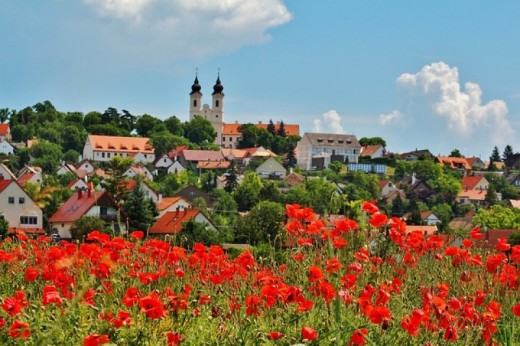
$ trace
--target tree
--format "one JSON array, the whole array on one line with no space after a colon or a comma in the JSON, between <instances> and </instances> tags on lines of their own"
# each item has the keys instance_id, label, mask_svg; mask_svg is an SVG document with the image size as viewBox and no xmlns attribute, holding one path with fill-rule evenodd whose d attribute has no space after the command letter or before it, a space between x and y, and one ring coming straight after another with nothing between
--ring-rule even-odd
<instances>
[{"instance_id":1,"label":"tree","mask_svg":"<svg viewBox=\"0 0 520 346\"><path fill-rule=\"evenodd\" d=\"M183 136L184 134L184 130L183 126L181 122L175 115L164 120L164 123L169 132L177 136Z\"/></svg>"},{"instance_id":2,"label":"tree","mask_svg":"<svg viewBox=\"0 0 520 346\"><path fill-rule=\"evenodd\" d=\"M404 215L405 211L405 207L403 202L400 196L400 194L397 194L397 197L392 201L391 210L391 215L397 217L401 217Z\"/></svg>"},{"instance_id":3,"label":"tree","mask_svg":"<svg viewBox=\"0 0 520 346\"><path fill-rule=\"evenodd\" d=\"M33 163L36 165L41 167L43 172L49 174L54 174L56 171L63 157L62 149L60 145L52 143L45 141L40 141L35 144L29 149L30 156L33 157Z\"/></svg>"},{"instance_id":4,"label":"tree","mask_svg":"<svg viewBox=\"0 0 520 346\"><path fill-rule=\"evenodd\" d=\"M503 156L503 161L505 161L511 157L514 153L513 149L511 145L506 145L504 149Z\"/></svg>"},{"instance_id":5,"label":"tree","mask_svg":"<svg viewBox=\"0 0 520 346\"><path fill-rule=\"evenodd\" d=\"M8 122L9 119L11 115L9 108L3 108L1 109L0 110L0 123L3 123L1 124Z\"/></svg>"},{"instance_id":6,"label":"tree","mask_svg":"<svg viewBox=\"0 0 520 346\"><path fill-rule=\"evenodd\" d=\"M86 131L80 129L76 126L72 125L67 125L64 129L62 135L61 133L62 145L63 151L66 152L70 150L74 150L78 152L82 152L87 136Z\"/></svg>"},{"instance_id":7,"label":"tree","mask_svg":"<svg viewBox=\"0 0 520 346\"><path fill-rule=\"evenodd\" d=\"M236 226L236 241L243 242L255 245L259 243L272 242L278 239L282 231L282 222L285 216L285 209L281 204L270 201L262 201L252 208L249 214L244 218L243 222L239 222ZM278 240L275 245L280 243Z\"/></svg>"},{"instance_id":8,"label":"tree","mask_svg":"<svg viewBox=\"0 0 520 346\"><path fill-rule=\"evenodd\" d=\"M212 208L212 216L218 215L225 218L231 222L238 214L238 209L237 204L230 193L220 189L217 189L212 192L213 197L215 197L215 201Z\"/></svg>"},{"instance_id":9,"label":"tree","mask_svg":"<svg viewBox=\"0 0 520 346\"><path fill-rule=\"evenodd\" d=\"M440 230L446 230L448 224L451 220L452 219L454 214L453 213L452 207L447 203L442 203L436 205L432 207L431 211L441 220Z\"/></svg>"},{"instance_id":10,"label":"tree","mask_svg":"<svg viewBox=\"0 0 520 346\"><path fill-rule=\"evenodd\" d=\"M517 232L513 232L508 239L508 242L511 246L520 245L520 231L515 231Z\"/></svg>"},{"instance_id":11,"label":"tree","mask_svg":"<svg viewBox=\"0 0 520 346\"><path fill-rule=\"evenodd\" d=\"M120 184L123 180L123 176L133 163L133 158L124 158L120 156L114 156L107 164L107 171L110 175L103 183L104 187L114 198L118 203L122 200L124 196L124 191L121 191Z\"/></svg>"},{"instance_id":12,"label":"tree","mask_svg":"<svg viewBox=\"0 0 520 346\"><path fill-rule=\"evenodd\" d=\"M479 226L484 227L489 230L498 229L520 229L520 209L512 208L508 208L497 204L492 206L488 209L479 209L475 214L472 220L472 224L475 226Z\"/></svg>"},{"instance_id":13,"label":"tree","mask_svg":"<svg viewBox=\"0 0 520 346\"><path fill-rule=\"evenodd\" d=\"M2 217L0 217L0 240L5 238L8 234L9 230L9 223Z\"/></svg>"},{"instance_id":14,"label":"tree","mask_svg":"<svg viewBox=\"0 0 520 346\"><path fill-rule=\"evenodd\" d=\"M233 195L234 198L237 203L239 211L248 211L259 202L261 189L263 188L263 183L261 178L254 172L251 172L244 175L243 179L240 185L234 190Z\"/></svg>"},{"instance_id":15,"label":"tree","mask_svg":"<svg viewBox=\"0 0 520 346\"><path fill-rule=\"evenodd\" d=\"M386 148L386 142L383 138L379 137L373 137L369 138L367 137L363 137L359 140L359 144L362 146L375 145L380 145L384 148Z\"/></svg>"},{"instance_id":16,"label":"tree","mask_svg":"<svg viewBox=\"0 0 520 346\"><path fill-rule=\"evenodd\" d=\"M293 168L296 166L297 162L294 145L290 145L290 148L288 152L287 151L287 156L285 162L284 161L284 166L286 169Z\"/></svg>"},{"instance_id":17,"label":"tree","mask_svg":"<svg viewBox=\"0 0 520 346\"><path fill-rule=\"evenodd\" d=\"M232 193L238 185L238 177L235 166L234 162L232 161L229 169L225 175L226 179L224 190L229 193Z\"/></svg>"},{"instance_id":18,"label":"tree","mask_svg":"<svg viewBox=\"0 0 520 346\"><path fill-rule=\"evenodd\" d=\"M285 128L285 126L283 121L284 120L280 121L278 128L276 132L276 134L277 136L286 137L287 135Z\"/></svg>"},{"instance_id":19,"label":"tree","mask_svg":"<svg viewBox=\"0 0 520 346\"><path fill-rule=\"evenodd\" d=\"M170 150L179 146L189 145L189 141L185 138L175 135L168 131L164 131L157 133L153 133L150 137L150 141L155 151L156 157L160 157L164 154L167 154Z\"/></svg>"},{"instance_id":20,"label":"tree","mask_svg":"<svg viewBox=\"0 0 520 346\"><path fill-rule=\"evenodd\" d=\"M182 241L180 245L186 248L192 248L195 243L201 243L207 246L221 243L220 234L214 230L208 229L205 223L198 222L193 219L183 224L183 227L180 233Z\"/></svg>"},{"instance_id":21,"label":"tree","mask_svg":"<svg viewBox=\"0 0 520 346\"><path fill-rule=\"evenodd\" d=\"M185 137L191 142L196 144L211 143L215 141L217 134L212 125L208 120L199 115L195 115L190 121L184 124Z\"/></svg>"},{"instance_id":22,"label":"tree","mask_svg":"<svg viewBox=\"0 0 520 346\"><path fill-rule=\"evenodd\" d=\"M138 117L135 125L137 133L141 136L146 137L150 137L153 132L158 132L155 130L162 122L161 120L157 118L147 114L143 114L143 115Z\"/></svg>"},{"instance_id":23,"label":"tree","mask_svg":"<svg viewBox=\"0 0 520 346\"><path fill-rule=\"evenodd\" d=\"M75 221L72 225L70 231L72 239L82 242L85 240L85 236L89 233L95 230L102 232L107 233L105 229L105 222L98 217L94 216L83 216Z\"/></svg>"},{"instance_id":24,"label":"tree","mask_svg":"<svg viewBox=\"0 0 520 346\"><path fill-rule=\"evenodd\" d=\"M123 209L126 215L130 219L129 223L130 227L129 231L136 230L140 230L144 231L148 230L158 213L154 203L151 199L146 197L144 191L139 182L136 187L129 193L123 205Z\"/></svg>"},{"instance_id":25,"label":"tree","mask_svg":"<svg viewBox=\"0 0 520 346\"><path fill-rule=\"evenodd\" d=\"M460 149L453 149L450 154L449 157L461 158L464 157L459 150Z\"/></svg>"},{"instance_id":26,"label":"tree","mask_svg":"<svg viewBox=\"0 0 520 346\"><path fill-rule=\"evenodd\" d=\"M501 160L498 147L496 146L495 146L490 157L490 164L494 162L500 162Z\"/></svg>"},{"instance_id":27,"label":"tree","mask_svg":"<svg viewBox=\"0 0 520 346\"><path fill-rule=\"evenodd\" d=\"M316 179L309 179L305 181L306 188L309 193L311 197L310 204L314 211L318 213L329 213L332 202L334 194L337 194L337 186L334 184L322 178L318 178Z\"/></svg>"},{"instance_id":28,"label":"tree","mask_svg":"<svg viewBox=\"0 0 520 346\"><path fill-rule=\"evenodd\" d=\"M267 130L258 127L253 124L247 123L249 124L243 124L238 127L238 131L241 133L241 137L238 143L237 148L247 148L256 147L260 145L260 139L262 135L263 130L268 136L269 134Z\"/></svg>"},{"instance_id":29,"label":"tree","mask_svg":"<svg viewBox=\"0 0 520 346\"><path fill-rule=\"evenodd\" d=\"M276 134L276 128L272 120L273 119L270 119L268 124L267 126L267 130L271 135L275 136Z\"/></svg>"}]
</instances>

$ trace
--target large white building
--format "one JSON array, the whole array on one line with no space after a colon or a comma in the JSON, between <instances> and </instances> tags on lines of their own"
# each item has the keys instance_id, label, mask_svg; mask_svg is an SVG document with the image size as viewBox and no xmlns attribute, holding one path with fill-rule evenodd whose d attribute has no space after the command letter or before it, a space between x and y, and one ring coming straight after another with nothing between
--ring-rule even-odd
<instances>
[{"instance_id":1,"label":"large white building","mask_svg":"<svg viewBox=\"0 0 520 346\"><path fill-rule=\"evenodd\" d=\"M136 163L153 163L155 159L154 149L149 142L149 138L133 137L107 136L101 135L89 135L86 141L83 152L83 160L90 160L93 162L108 162L115 156L119 156L127 158L133 158Z\"/></svg>"},{"instance_id":2,"label":"large white building","mask_svg":"<svg viewBox=\"0 0 520 346\"><path fill-rule=\"evenodd\" d=\"M298 166L305 170L321 170L327 168L331 162L338 161L342 163L357 163L361 150L361 146L354 135L340 134L314 133L306 133L298 143L296 149Z\"/></svg>"}]
</instances>

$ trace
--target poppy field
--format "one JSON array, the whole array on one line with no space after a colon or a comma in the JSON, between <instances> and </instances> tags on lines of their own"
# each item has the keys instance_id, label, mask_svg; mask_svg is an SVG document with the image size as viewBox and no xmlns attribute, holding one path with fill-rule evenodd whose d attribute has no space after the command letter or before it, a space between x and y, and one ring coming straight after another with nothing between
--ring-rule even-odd
<instances>
[{"instance_id":1,"label":"poppy field","mask_svg":"<svg viewBox=\"0 0 520 346\"><path fill-rule=\"evenodd\" d=\"M365 202L360 220L342 219L329 226L308 208L288 204L285 232L272 246L272 253L254 256L248 249L232 255L215 245L209 247L199 244L188 250L163 240L145 239L143 231L132 232L128 238L114 237L95 231L89 234L85 243L53 243L50 238L29 239L23 234L3 240L0 246L0 262L2 277L0 284L0 345L30 344L103 345L293 345L297 344L348 345L520 345L520 246L511 246L503 238L494 249L485 251L474 245L484 236L478 228L473 229L459 246L445 244L440 236L418 232L406 233L404 223L379 212L375 205Z\"/></svg>"}]
</instances>

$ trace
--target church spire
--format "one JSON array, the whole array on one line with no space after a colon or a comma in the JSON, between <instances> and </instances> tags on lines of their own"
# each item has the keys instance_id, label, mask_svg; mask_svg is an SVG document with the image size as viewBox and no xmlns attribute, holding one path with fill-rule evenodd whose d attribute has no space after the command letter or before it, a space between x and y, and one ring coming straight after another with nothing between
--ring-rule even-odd
<instances>
[{"instance_id":1,"label":"church spire","mask_svg":"<svg viewBox=\"0 0 520 346\"><path fill-rule=\"evenodd\" d=\"M224 88L222 84L221 85L220 76L220 70L219 68L218 75L218 76L215 84L213 88L214 91L213 91L212 95L218 94L222 94L223 96L223 90Z\"/></svg>"}]
</instances>

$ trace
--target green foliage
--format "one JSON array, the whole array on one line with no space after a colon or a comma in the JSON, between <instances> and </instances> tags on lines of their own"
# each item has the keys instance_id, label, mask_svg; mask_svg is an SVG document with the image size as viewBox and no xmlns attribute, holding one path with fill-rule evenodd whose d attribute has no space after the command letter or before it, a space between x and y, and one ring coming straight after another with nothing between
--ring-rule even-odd
<instances>
[{"instance_id":1,"label":"green foliage","mask_svg":"<svg viewBox=\"0 0 520 346\"><path fill-rule=\"evenodd\" d=\"M472 220L473 225L478 225L486 228L490 230L497 229L520 229L520 210L516 208L509 208L499 205L494 205L487 209L481 209L476 212Z\"/></svg>"},{"instance_id":2,"label":"green foliage","mask_svg":"<svg viewBox=\"0 0 520 346\"><path fill-rule=\"evenodd\" d=\"M514 153L513 149L511 145L506 145L504 149L502 157L504 161L510 158Z\"/></svg>"},{"instance_id":3,"label":"green foliage","mask_svg":"<svg viewBox=\"0 0 520 346\"><path fill-rule=\"evenodd\" d=\"M238 206L238 211L245 211L249 210L254 206L260 201L260 193L264 185L262 180L254 171L249 173L245 174L241 183L234 191L233 196Z\"/></svg>"},{"instance_id":4,"label":"green foliage","mask_svg":"<svg viewBox=\"0 0 520 346\"><path fill-rule=\"evenodd\" d=\"M282 223L285 217L285 210L282 204L270 201L262 201L252 208L249 214L243 218L243 220L235 224L235 240L236 242L252 244L265 243L270 243L276 245L280 245L281 241Z\"/></svg>"},{"instance_id":5,"label":"green foliage","mask_svg":"<svg viewBox=\"0 0 520 346\"><path fill-rule=\"evenodd\" d=\"M156 157L160 157L161 155L166 154L172 149L176 148L178 146L185 146L189 145L189 141L185 138L175 135L168 131L161 131L163 132L153 133L150 137L150 142L154 148Z\"/></svg>"},{"instance_id":6,"label":"green foliage","mask_svg":"<svg viewBox=\"0 0 520 346\"><path fill-rule=\"evenodd\" d=\"M214 143L217 134L209 121L201 116L195 115L190 121L185 123L184 126L185 137L191 142L197 144Z\"/></svg>"},{"instance_id":7,"label":"green foliage","mask_svg":"<svg viewBox=\"0 0 520 346\"><path fill-rule=\"evenodd\" d=\"M501 159L498 147L496 146L495 146L490 157L490 164L494 162L500 162L501 160Z\"/></svg>"},{"instance_id":8,"label":"green foliage","mask_svg":"<svg viewBox=\"0 0 520 346\"><path fill-rule=\"evenodd\" d=\"M511 246L520 245L520 231L517 231L513 233L509 236L508 242Z\"/></svg>"},{"instance_id":9,"label":"green foliage","mask_svg":"<svg viewBox=\"0 0 520 346\"><path fill-rule=\"evenodd\" d=\"M162 124L161 120L157 118L147 114L145 114L137 118L136 125L136 130L139 135L145 137L149 137L153 134L151 133L157 132L157 128Z\"/></svg>"},{"instance_id":10,"label":"green foliage","mask_svg":"<svg viewBox=\"0 0 520 346\"><path fill-rule=\"evenodd\" d=\"M225 191L231 194L238 185L238 177L234 162L232 160L229 170L225 173L226 180L224 188Z\"/></svg>"},{"instance_id":11,"label":"green foliage","mask_svg":"<svg viewBox=\"0 0 520 346\"><path fill-rule=\"evenodd\" d=\"M451 206L447 203L444 203L433 206L431 210L441 221L440 230L442 231L446 229L449 222L450 222L453 217L453 211Z\"/></svg>"},{"instance_id":12,"label":"green foliage","mask_svg":"<svg viewBox=\"0 0 520 346\"><path fill-rule=\"evenodd\" d=\"M453 149L449 155L449 157L461 158L464 157L461 153L459 149Z\"/></svg>"},{"instance_id":13,"label":"green foliage","mask_svg":"<svg viewBox=\"0 0 520 346\"><path fill-rule=\"evenodd\" d=\"M83 242L87 234L95 230L102 232L109 233L105 229L105 222L99 218L95 216L83 216L74 222L70 230L72 239L76 240L80 242Z\"/></svg>"},{"instance_id":14,"label":"green foliage","mask_svg":"<svg viewBox=\"0 0 520 346\"><path fill-rule=\"evenodd\" d=\"M123 205L123 209L126 215L130 220L129 224L130 228L129 231L137 230L146 231L152 224L155 218L158 214L155 203L151 199L146 197L144 191L139 183L138 183L136 187L128 194Z\"/></svg>"},{"instance_id":15,"label":"green foliage","mask_svg":"<svg viewBox=\"0 0 520 346\"><path fill-rule=\"evenodd\" d=\"M180 245L181 245L187 248L192 248L195 243L201 243L207 246L221 243L221 238L220 234L216 231L209 229L206 224L193 220L193 219L183 224L183 227L180 233Z\"/></svg>"},{"instance_id":16,"label":"green foliage","mask_svg":"<svg viewBox=\"0 0 520 346\"><path fill-rule=\"evenodd\" d=\"M9 230L9 223L2 217L0 217L0 240L5 238L8 234Z\"/></svg>"},{"instance_id":17,"label":"green foliage","mask_svg":"<svg viewBox=\"0 0 520 346\"><path fill-rule=\"evenodd\" d=\"M29 151L30 156L34 158L33 161L34 165L40 166L43 172L49 174L54 174L59 166L60 162L62 161L63 155L62 150L60 145L52 143L45 141L39 141L30 148Z\"/></svg>"},{"instance_id":18,"label":"green foliage","mask_svg":"<svg viewBox=\"0 0 520 346\"><path fill-rule=\"evenodd\" d=\"M359 144L362 146L373 145L380 145L386 148L386 142L383 138L379 137L373 137L369 138L365 137L363 137L359 140Z\"/></svg>"},{"instance_id":19,"label":"green foliage","mask_svg":"<svg viewBox=\"0 0 520 346\"><path fill-rule=\"evenodd\" d=\"M336 185L322 178L318 178L316 179L307 179L305 183L306 188L309 193L311 197L310 204L313 209L318 213L327 213L331 211L331 207L334 194L338 194L337 187Z\"/></svg>"}]
</instances>

